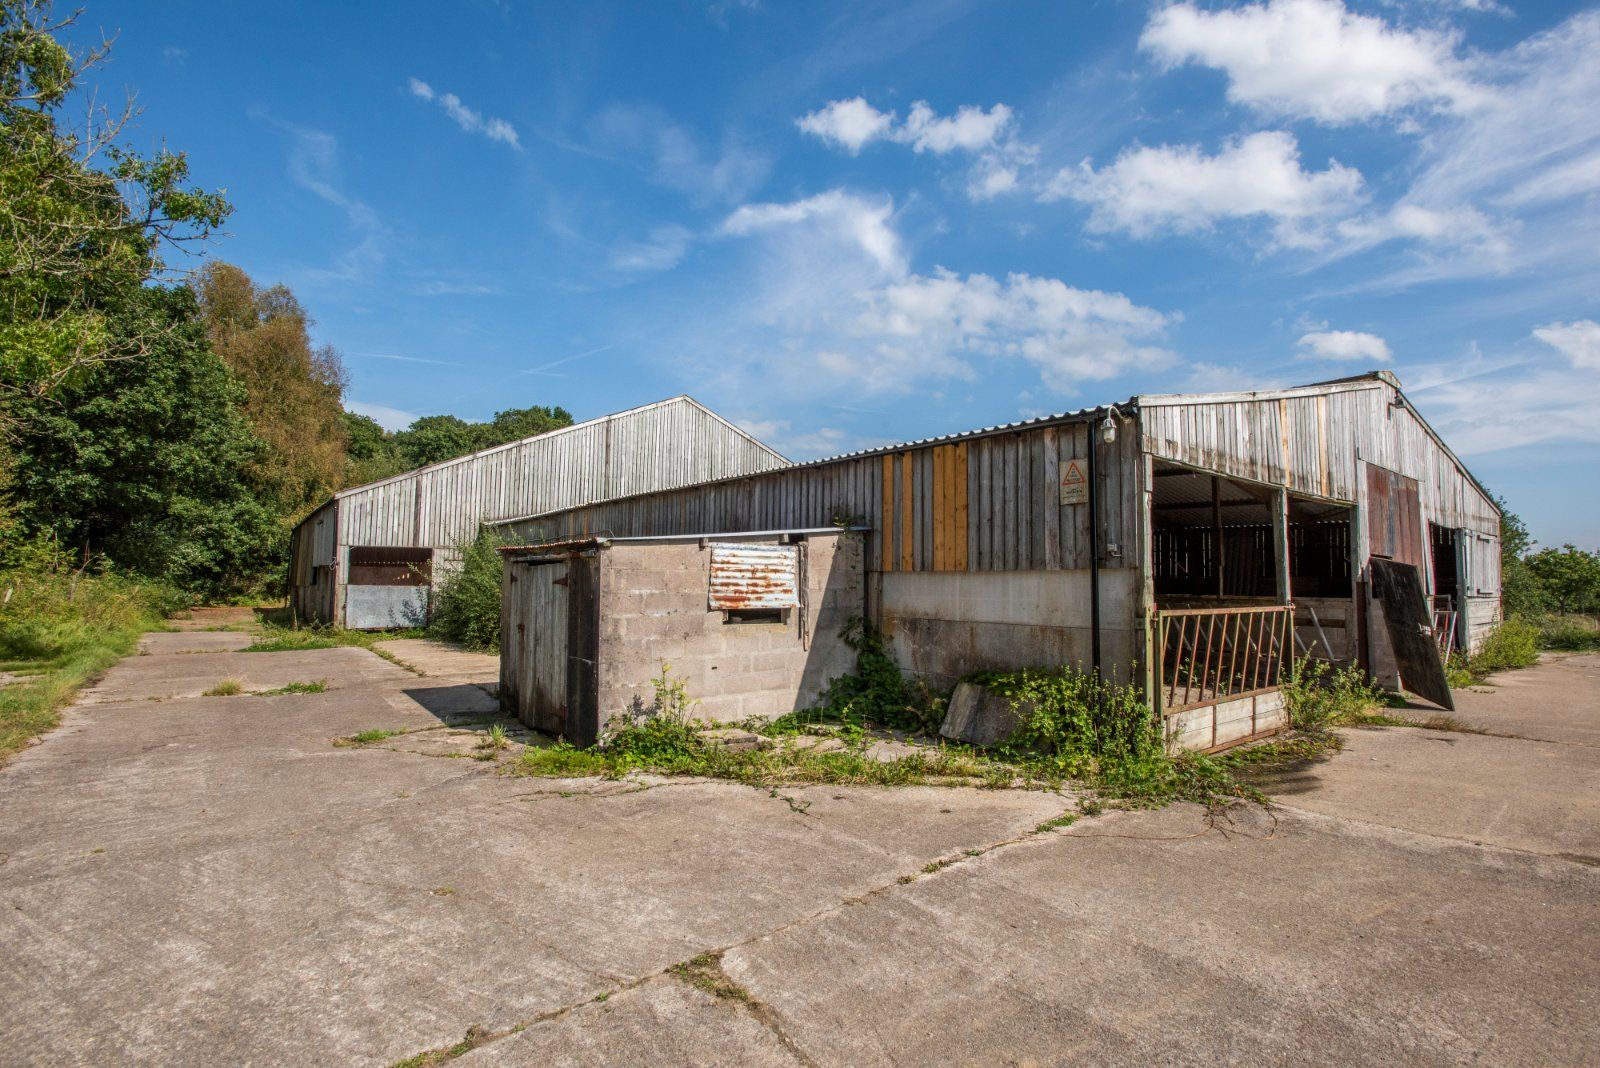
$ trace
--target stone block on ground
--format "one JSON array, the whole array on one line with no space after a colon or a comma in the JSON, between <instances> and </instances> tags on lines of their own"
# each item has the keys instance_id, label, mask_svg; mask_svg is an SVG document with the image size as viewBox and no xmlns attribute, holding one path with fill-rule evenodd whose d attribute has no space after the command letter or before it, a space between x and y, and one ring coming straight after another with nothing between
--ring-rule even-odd
<instances>
[{"instance_id":1,"label":"stone block on ground","mask_svg":"<svg viewBox=\"0 0 1600 1068\"><path fill-rule=\"evenodd\" d=\"M945 738L984 748L995 746L1014 733L1020 723L1021 715L1008 698L973 682L962 682L953 692L939 733Z\"/></svg>"},{"instance_id":2,"label":"stone block on ground","mask_svg":"<svg viewBox=\"0 0 1600 1068\"><path fill-rule=\"evenodd\" d=\"M750 731L736 728L716 728L699 731L699 737L708 745L737 752L771 748L773 740Z\"/></svg>"}]
</instances>

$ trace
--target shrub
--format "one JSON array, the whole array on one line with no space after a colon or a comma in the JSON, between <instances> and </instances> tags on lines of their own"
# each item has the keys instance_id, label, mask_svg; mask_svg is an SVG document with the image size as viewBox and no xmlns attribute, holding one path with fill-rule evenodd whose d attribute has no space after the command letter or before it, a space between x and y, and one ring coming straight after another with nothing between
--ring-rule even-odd
<instances>
[{"instance_id":1,"label":"shrub","mask_svg":"<svg viewBox=\"0 0 1600 1068\"><path fill-rule=\"evenodd\" d=\"M1302 659L1295 663L1282 688L1292 728L1306 732L1318 732L1334 725L1360 722L1385 703L1383 691L1356 665L1337 669L1326 661Z\"/></svg>"},{"instance_id":2,"label":"shrub","mask_svg":"<svg viewBox=\"0 0 1600 1068\"><path fill-rule=\"evenodd\" d=\"M30 565L0 573L0 669L32 677L0 688L0 760L56 724L60 711L82 686L132 650L140 633L159 626L166 615L188 605L188 599L169 586L112 572L94 573L33 561Z\"/></svg>"},{"instance_id":3,"label":"shrub","mask_svg":"<svg viewBox=\"0 0 1600 1068\"><path fill-rule=\"evenodd\" d=\"M1091 773L1100 766L1148 759L1165 752L1159 723L1138 688L1111 683L1070 668L981 673L968 679L1006 698L1019 716L1019 725L1005 747L1047 760L1062 774L1076 777Z\"/></svg>"},{"instance_id":4,"label":"shrub","mask_svg":"<svg viewBox=\"0 0 1600 1068\"><path fill-rule=\"evenodd\" d=\"M906 679L884 645L881 635L863 617L854 617L847 622L841 637L857 654L856 672L832 680L813 711L816 718L830 718L857 725L871 723L886 727L924 731L936 729L943 717L942 703L923 685Z\"/></svg>"},{"instance_id":5,"label":"shrub","mask_svg":"<svg viewBox=\"0 0 1600 1068\"><path fill-rule=\"evenodd\" d=\"M1539 633L1539 644L1542 648L1565 651L1584 651L1600 649L1600 620L1591 617L1578 615L1546 615L1540 619L1537 625Z\"/></svg>"},{"instance_id":6,"label":"shrub","mask_svg":"<svg viewBox=\"0 0 1600 1068\"><path fill-rule=\"evenodd\" d=\"M510 542L495 530L484 529L469 543L461 547L461 562L459 568L443 575L435 589L428 632L430 636L476 649L498 652L500 641L500 626L503 562L499 548Z\"/></svg>"},{"instance_id":7,"label":"shrub","mask_svg":"<svg viewBox=\"0 0 1600 1068\"><path fill-rule=\"evenodd\" d=\"M1469 658L1469 667L1474 676L1483 677L1499 671L1531 666L1538 660L1539 629L1525 618L1514 616L1502 622L1488 635L1478 651Z\"/></svg>"}]
</instances>

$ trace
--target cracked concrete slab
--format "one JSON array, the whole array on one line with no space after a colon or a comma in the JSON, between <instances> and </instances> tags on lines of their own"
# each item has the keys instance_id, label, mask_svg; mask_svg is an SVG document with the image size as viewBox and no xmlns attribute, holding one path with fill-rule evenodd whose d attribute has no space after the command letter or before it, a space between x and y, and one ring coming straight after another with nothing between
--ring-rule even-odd
<instances>
[{"instance_id":1,"label":"cracked concrete slab","mask_svg":"<svg viewBox=\"0 0 1600 1068\"><path fill-rule=\"evenodd\" d=\"M1600 748L1403 727L1342 730L1344 749L1327 760L1278 780L1268 776L1264 788L1288 806L1465 841L1542 853L1591 856L1600 861Z\"/></svg>"},{"instance_id":2,"label":"cracked concrete slab","mask_svg":"<svg viewBox=\"0 0 1600 1068\"><path fill-rule=\"evenodd\" d=\"M1410 1062L1591 1063L1600 1058L1595 960L1600 958L1600 869L1574 860L1591 845L1596 781L1587 748L1404 729L1352 732L1349 749L1308 770L1276 827L1252 808L1209 830L1193 808L1105 815L1053 834L1030 833L1071 803L1061 795L976 789L807 787L770 790L681 778L535 779L504 774L497 764L332 742L373 727L470 742L497 714L475 666L419 678L359 649L285 653L154 653L124 662L42 742L0 768L0 1048L20 1064L386 1063L457 1042L473 1026L497 1036L464 1063L1023 1063ZM161 680L228 657L326 666L329 692L295 696L143 699ZM751 1000L716 996L683 981L671 966L711 952ZM1490 820L1492 791L1525 799Z\"/></svg>"},{"instance_id":3,"label":"cracked concrete slab","mask_svg":"<svg viewBox=\"0 0 1600 1068\"><path fill-rule=\"evenodd\" d=\"M467 651L443 642L426 639L392 639L375 643L375 647L406 663L425 676L468 676L492 686L498 683L499 659L495 654Z\"/></svg>"},{"instance_id":4,"label":"cracked concrete slab","mask_svg":"<svg viewBox=\"0 0 1600 1068\"><path fill-rule=\"evenodd\" d=\"M1503 735L1600 748L1600 654L1545 653L1536 667L1499 673L1484 685L1455 690L1457 708L1453 717L1472 726ZM1406 708L1394 710L1395 714L1424 722L1438 713L1438 709Z\"/></svg>"},{"instance_id":5,"label":"cracked concrete slab","mask_svg":"<svg viewBox=\"0 0 1600 1068\"><path fill-rule=\"evenodd\" d=\"M256 636L247 632L186 630L188 631L154 632L143 635L138 644L138 652L143 655L162 654L240 651L254 643Z\"/></svg>"},{"instance_id":6,"label":"cracked concrete slab","mask_svg":"<svg viewBox=\"0 0 1600 1068\"><path fill-rule=\"evenodd\" d=\"M585 1066L599 1064L705 1065L718 1064L749 1066L753 1068L794 1068L808 1063L796 1057L743 1001L709 995L672 975L654 977L636 987L581 1005L551 1020L536 1022L514 1035L472 1051L455 1062L465 1068L476 1066Z\"/></svg>"},{"instance_id":7,"label":"cracked concrete slab","mask_svg":"<svg viewBox=\"0 0 1600 1068\"><path fill-rule=\"evenodd\" d=\"M847 910L736 947L724 955L723 969L765 1004L800 1047L831 1064L1066 1063L1133 1064L1303 1063L1500 1063L1593 1064L1600 1053L1594 961L1600 958L1600 873L1588 867L1289 812L1275 825L1258 810L1238 810L1226 834L1207 829L1197 808L1182 806L1159 812L1120 813L959 864Z\"/></svg>"},{"instance_id":8,"label":"cracked concrete slab","mask_svg":"<svg viewBox=\"0 0 1600 1068\"><path fill-rule=\"evenodd\" d=\"M326 649L252 653L236 652L188 652L176 655L141 655L127 658L115 665L97 685L82 692L79 703L115 702L198 697L225 679L237 679L245 690L267 690L298 682L324 681L330 689L383 681L415 679L414 675L362 648L343 647Z\"/></svg>"}]
</instances>

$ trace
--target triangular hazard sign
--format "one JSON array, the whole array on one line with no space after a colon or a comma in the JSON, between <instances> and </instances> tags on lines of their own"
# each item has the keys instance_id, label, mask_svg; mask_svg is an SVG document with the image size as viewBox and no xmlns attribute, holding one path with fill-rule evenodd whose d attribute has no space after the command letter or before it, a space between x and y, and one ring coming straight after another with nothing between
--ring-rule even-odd
<instances>
[{"instance_id":1,"label":"triangular hazard sign","mask_svg":"<svg viewBox=\"0 0 1600 1068\"><path fill-rule=\"evenodd\" d=\"M1071 459L1063 471L1061 479L1061 485L1066 486L1076 485L1084 483L1086 479L1079 461Z\"/></svg>"}]
</instances>

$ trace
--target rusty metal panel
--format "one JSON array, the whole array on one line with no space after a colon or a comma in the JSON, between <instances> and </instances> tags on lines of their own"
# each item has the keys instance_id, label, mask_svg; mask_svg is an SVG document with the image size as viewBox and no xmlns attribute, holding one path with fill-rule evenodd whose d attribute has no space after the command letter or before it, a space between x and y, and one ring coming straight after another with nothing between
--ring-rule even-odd
<instances>
[{"instance_id":1,"label":"rusty metal panel","mask_svg":"<svg viewBox=\"0 0 1600 1068\"><path fill-rule=\"evenodd\" d=\"M712 610L775 609L798 606L798 551L796 546L756 545L714 542L710 547L709 605Z\"/></svg>"}]
</instances>

